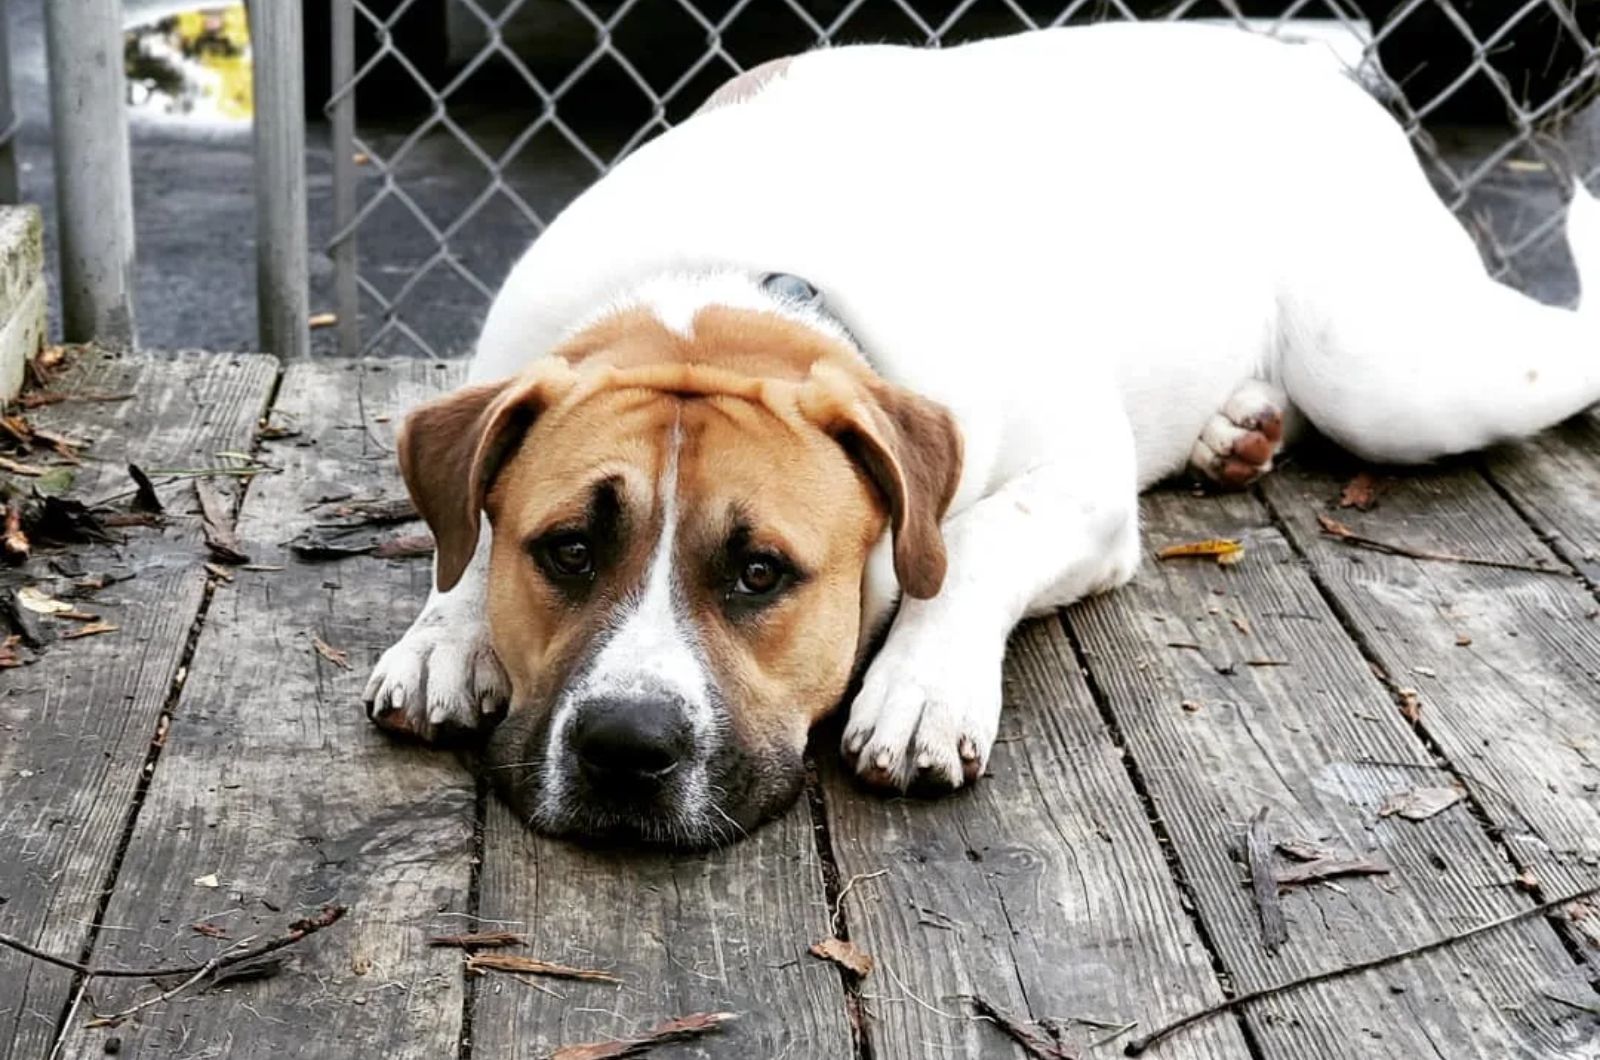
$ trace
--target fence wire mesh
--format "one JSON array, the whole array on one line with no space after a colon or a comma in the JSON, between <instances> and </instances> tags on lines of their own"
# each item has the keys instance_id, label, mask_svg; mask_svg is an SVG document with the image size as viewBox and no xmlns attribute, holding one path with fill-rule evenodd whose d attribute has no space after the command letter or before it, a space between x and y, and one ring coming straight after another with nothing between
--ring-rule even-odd
<instances>
[{"instance_id":1,"label":"fence wire mesh","mask_svg":"<svg viewBox=\"0 0 1600 1060\"><path fill-rule=\"evenodd\" d=\"M332 0L333 43L326 107L334 128L336 229L329 246L338 276L341 353L450 355L469 349L494 292L515 259L565 204L637 146L681 120L724 80L769 58L824 44L891 41L935 46L1028 29L1113 19L1215 19L1335 51L1402 123L1443 200L1474 232L1491 272L1553 301L1574 294L1558 240L1564 190L1572 176L1594 177L1600 140L1586 109L1597 71L1600 0L1195 0L1158 4L1123 0Z\"/></svg>"}]
</instances>

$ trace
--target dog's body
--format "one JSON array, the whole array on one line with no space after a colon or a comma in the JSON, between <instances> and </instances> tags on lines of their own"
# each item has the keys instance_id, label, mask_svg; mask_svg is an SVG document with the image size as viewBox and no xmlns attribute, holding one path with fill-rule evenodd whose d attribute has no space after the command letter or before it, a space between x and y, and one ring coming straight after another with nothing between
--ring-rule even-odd
<instances>
[{"instance_id":1,"label":"dog's body","mask_svg":"<svg viewBox=\"0 0 1600 1060\"><path fill-rule=\"evenodd\" d=\"M1109 26L1038 33L937 51L861 46L807 54L749 83L627 159L564 212L518 264L492 308L471 367L475 383L505 379L554 351L563 364L626 375L655 360L718 366L799 389L759 400L837 437L883 493L907 457L941 437L925 410L884 406L911 440L884 462L859 456L834 414L817 412L817 364L876 395L876 377L950 411L959 453L945 488L928 472L948 560L919 568L903 547L916 525L895 503L862 572L852 656L906 598L850 709L844 752L865 776L899 788L919 779L954 786L980 773L996 732L1005 637L1020 618L1123 583L1138 567L1137 492L1196 460L1219 478L1268 465L1284 424L1303 418L1347 448L1376 461L1417 462L1534 432L1600 399L1600 316L1543 307L1487 279L1472 242L1430 190L1401 131L1360 86L1301 49L1226 30L1179 26ZM457 587L433 595L414 629L383 658L370 688L380 719L412 731L476 722L484 710L526 699L497 663L484 609L492 564L486 532ZM590 688L618 666L617 687L670 687L679 702L698 702L694 659L706 637L668 603L674 581L643 574L562 681ZM560 799L566 693L545 690L542 723L517 737L543 773L528 813L547 828L580 827ZM711 341L707 309L775 322L829 351L757 369L748 329ZM1568 228L1578 265L1600 267L1600 220L1580 193ZM718 378L628 383L678 401L739 387ZM771 271L805 277L827 305L761 281ZM618 355L616 343L644 328L666 355ZM703 705L694 739L715 739L717 707ZM678 440L661 498L679 497ZM676 547L657 501L659 557ZM570 399L541 393L539 410Z\"/></svg>"}]
</instances>

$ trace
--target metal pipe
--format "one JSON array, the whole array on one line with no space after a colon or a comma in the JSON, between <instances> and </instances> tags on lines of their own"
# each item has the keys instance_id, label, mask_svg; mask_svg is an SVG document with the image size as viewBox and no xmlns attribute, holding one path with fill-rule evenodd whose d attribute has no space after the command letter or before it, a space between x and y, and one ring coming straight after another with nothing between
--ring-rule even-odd
<instances>
[{"instance_id":1,"label":"metal pipe","mask_svg":"<svg viewBox=\"0 0 1600 1060\"><path fill-rule=\"evenodd\" d=\"M355 357L361 352L356 234L353 226L356 214L356 169L355 156L356 87L353 82L355 65L355 18L353 0L333 0L331 7L331 90L333 94L330 102L333 162L334 236L329 248L334 263L338 350L342 357Z\"/></svg>"},{"instance_id":2,"label":"metal pipe","mask_svg":"<svg viewBox=\"0 0 1600 1060\"><path fill-rule=\"evenodd\" d=\"M131 346L136 340L133 301L135 247L129 146L124 94L124 71L120 0L53 0L44 4L60 248L63 337L71 343L91 340Z\"/></svg>"},{"instance_id":3,"label":"metal pipe","mask_svg":"<svg viewBox=\"0 0 1600 1060\"><path fill-rule=\"evenodd\" d=\"M249 4L254 106L257 236L257 291L259 340L262 349L285 359L302 359L309 354L308 250L303 63L302 4L276 0Z\"/></svg>"},{"instance_id":4,"label":"metal pipe","mask_svg":"<svg viewBox=\"0 0 1600 1060\"><path fill-rule=\"evenodd\" d=\"M18 122L13 101L13 87L10 66L9 25L10 12L8 0L0 0L0 203L13 204L20 202L20 192L15 147Z\"/></svg>"}]
</instances>

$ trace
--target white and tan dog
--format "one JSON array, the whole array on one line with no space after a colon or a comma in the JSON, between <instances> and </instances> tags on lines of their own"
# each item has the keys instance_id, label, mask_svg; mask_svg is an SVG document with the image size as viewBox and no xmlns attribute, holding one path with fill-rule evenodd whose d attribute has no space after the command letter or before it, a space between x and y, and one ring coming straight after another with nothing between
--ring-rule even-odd
<instances>
[{"instance_id":1,"label":"white and tan dog","mask_svg":"<svg viewBox=\"0 0 1600 1060\"><path fill-rule=\"evenodd\" d=\"M467 387L414 411L399 446L407 486L438 540L437 587L413 627L379 662L367 695L377 723L425 737L508 713L488 743L500 790L537 828L701 844L726 838L785 807L798 790L808 727L836 706L859 663L867 664L842 738L845 760L876 785L958 787L981 774L996 736L1006 635L1020 619L1124 583L1138 566L1137 492L1188 464L1235 485L1266 469L1286 430L1301 419L1371 460L1415 463L1538 431L1600 399L1600 315L1544 307L1487 278L1472 242L1432 193L1401 130L1354 81L1294 47L1222 28L1118 25L1049 31L935 51L871 45L814 52L735 81L697 116L638 151L567 208L517 265L488 315ZM1580 193L1568 233L1584 277L1600 276L1598 210ZM893 618L875 659L862 656Z\"/></svg>"}]
</instances>

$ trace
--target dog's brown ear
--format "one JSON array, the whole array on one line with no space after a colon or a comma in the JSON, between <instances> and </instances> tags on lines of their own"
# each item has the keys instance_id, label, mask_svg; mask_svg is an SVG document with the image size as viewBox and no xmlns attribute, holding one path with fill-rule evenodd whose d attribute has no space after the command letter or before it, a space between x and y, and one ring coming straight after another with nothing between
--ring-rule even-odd
<instances>
[{"instance_id":1,"label":"dog's brown ear","mask_svg":"<svg viewBox=\"0 0 1600 1060\"><path fill-rule=\"evenodd\" d=\"M833 365L817 364L799 398L803 413L840 443L876 487L890 514L895 572L903 592L914 598L929 599L938 593L946 576L947 558L940 524L958 486L962 465L962 439L951 412L939 404L876 378L855 380Z\"/></svg>"},{"instance_id":2,"label":"dog's brown ear","mask_svg":"<svg viewBox=\"0 0 1600 1060\"><path fill-rule=\"evenodd\" d=\"M551 358L538 363L522 375L494 383L467 386L420 405L407 416L398 434L396 448L402 475L414 505L428 525L436 541L435 581L441 593L455 587L476 550L483 502L501 466L539 416L567 390L573 375L566 362Z\"/></svg>"}]
</instances>

